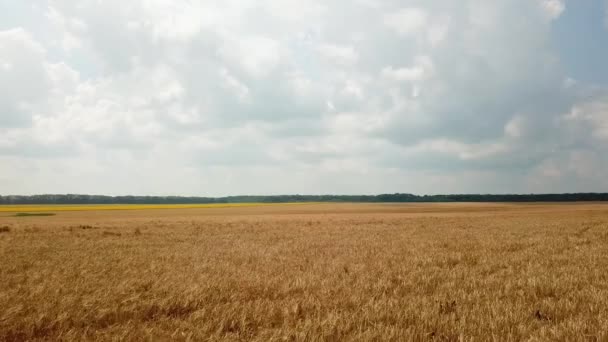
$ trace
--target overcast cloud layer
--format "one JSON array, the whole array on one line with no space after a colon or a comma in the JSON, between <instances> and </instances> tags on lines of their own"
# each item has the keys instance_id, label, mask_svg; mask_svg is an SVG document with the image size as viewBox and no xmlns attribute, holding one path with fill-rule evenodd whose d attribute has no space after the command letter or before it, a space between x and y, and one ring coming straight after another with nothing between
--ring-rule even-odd
<instances>
[{"instance_id":1,"label":"overcast cloud layer","mask_svg":"<svg viewBox=\"0 0 608 342\"><path fill-rule=\"evenodd\" d=\"M601 0L572 1L556 0L335 0L221 0L189 1L161 0L100 1L95 0L0 0L0 194L54 193L220 195L300 193L510 193L608 191L608 81L606 60L591 57L608 55L608 4ZM587 46L575 48L578 39L585 39Z\"/></svg>"}]
</instances>

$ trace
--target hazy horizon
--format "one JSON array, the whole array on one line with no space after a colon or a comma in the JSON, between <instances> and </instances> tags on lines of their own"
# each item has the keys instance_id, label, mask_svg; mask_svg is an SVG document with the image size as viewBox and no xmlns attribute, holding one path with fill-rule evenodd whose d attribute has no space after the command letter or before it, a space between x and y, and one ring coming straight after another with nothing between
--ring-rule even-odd
<instances>
[{"instance_id":1,"label":"hazy horizon","mask_svg":"<svg viewBox=\"0 0 608 342\"><path fill-rule=\"evenodd\" d=\"M247 194L359 195L397 193L428 194L507 194L608 192L608 33L608 0L470 0L460 1L384 0L326 1L314 0L212 0L202 1L136 0L132 1L0 0L0 195L81 194L220 197Z\"/></svg>"},{"instance_id":2,"label":"hazy horizon","mask_svg":"<svg viewBox=\"0 0 608 342\"><path fill-rule=\"evenodd\" d=\"M547 193L456 193L410 193L406 192L380 193L352 193L348 194L338 193L311 193L307 194L299 193L250 194L232 194L213 196L208 196L203 194L197 195L163 194L152 195L130 194L117 194L119 195L96 193L47 193L21 194L0 194L0 197L23 196L21 197L44 196L89 196L93 197L97 196L104 197L167 197L190 198L210 198L215 199L245 197L268 197L297 196L312 197L316 196L339 197L356 196L369 197L385 195L412 195L417 197L452 196L519 196L532 196L553 195L557 196L562 195L591 194L608 194L608 192L592 192L562 193L549 192Z\"/></svg>"}]
</instances>

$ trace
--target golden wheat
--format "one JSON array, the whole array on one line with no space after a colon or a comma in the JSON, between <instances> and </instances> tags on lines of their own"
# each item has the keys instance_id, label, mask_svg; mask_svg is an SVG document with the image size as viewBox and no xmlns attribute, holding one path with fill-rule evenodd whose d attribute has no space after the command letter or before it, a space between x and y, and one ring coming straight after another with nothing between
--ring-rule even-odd
<instances>
[{"instance_id":1,"label":"golden wheat","mask_svg":"<svg viewBox=\"0 0 608 342\"><path fill-rule=\"evenodd\" d=\"M0 227L8 227L0 236L0 341L45 340L200 340L223 341L243 340L266 341L293 340L307 341L500 340L595 340L608 340L608 205L311 205L307 206L116 212L66 212L53 217L0 217Z\"/></svg>"}]
</instances>

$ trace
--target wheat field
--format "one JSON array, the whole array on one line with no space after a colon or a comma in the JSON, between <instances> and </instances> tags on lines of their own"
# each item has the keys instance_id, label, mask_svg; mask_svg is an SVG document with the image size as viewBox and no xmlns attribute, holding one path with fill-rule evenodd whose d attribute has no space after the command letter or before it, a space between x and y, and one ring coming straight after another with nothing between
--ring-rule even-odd
<instances>
[{"instance_id":1,"label":"wheat field","mask_svg":"<svg viewBox=\"0 0 608 342\"><path fill-rule=\"evenodd\" d=\"M0 341L50 340L164 341L396 341L419 340L456 341L542 341L608 341L608 204L310 204L295 206L272 206L228 208L61 212L51 217L15 217L7 213L0 214Z\"/></svg>"}]
</instances>

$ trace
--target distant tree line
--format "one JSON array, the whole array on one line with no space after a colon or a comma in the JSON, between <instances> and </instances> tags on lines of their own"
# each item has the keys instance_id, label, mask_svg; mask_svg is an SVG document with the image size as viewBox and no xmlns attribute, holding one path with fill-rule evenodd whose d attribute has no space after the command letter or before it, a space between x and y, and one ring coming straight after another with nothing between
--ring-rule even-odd
<instances>
[{"instance_id":1,"label":"distant tree line","mask_svg":"<svg viewBox=\"0 0 608 342\"><path fill-rule=\"evenodd\" d=\"M198 204L221 203L276 203L299 202L366 202L370 203L409 202L558 202L581 201L608 201L608 193L575 193L553 194L472 194L432 195L419 195L399 193L393 194L369 195L291 195L257 196L200 197L164 196L113 196L66 194L53 194L22 196L16 195L0 196L0 204L132 204Z\"/></svg>"}]
</instances>

